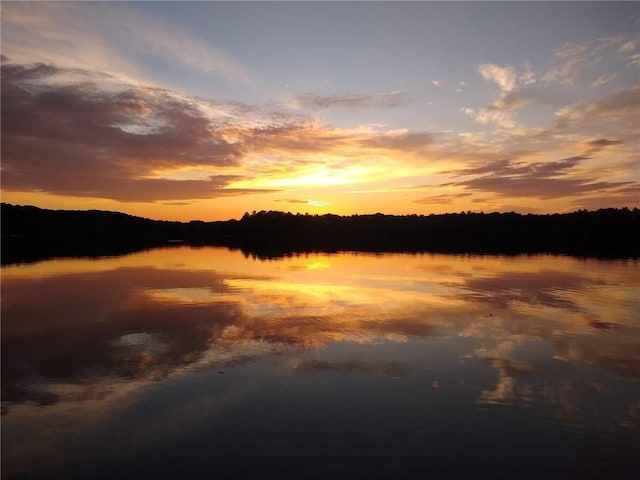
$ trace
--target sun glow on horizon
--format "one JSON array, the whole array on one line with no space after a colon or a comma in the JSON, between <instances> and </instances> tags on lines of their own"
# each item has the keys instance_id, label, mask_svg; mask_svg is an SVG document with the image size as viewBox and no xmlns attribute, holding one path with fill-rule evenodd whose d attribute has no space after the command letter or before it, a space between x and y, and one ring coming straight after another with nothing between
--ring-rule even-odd
<instances>
[{"instance_id":1,"label":"sun glow on horizon","mask_svg":"<svg viewBox=\"0 0 640 480\"><path fill-rule=\"evenodd\" d=\"M6 2L2 8L2 201L56 209L105 209L162 220L222 220L241 217L245 211L283 209L299 213L363 214L367 213L422 214L468 211L515 211L523 213L558 213L583 209L634 207L639 204L640 44L640 18L633 2L561 4L514 3L507 13L502 5L417 2L390 4L374 2L303 4L285 15L279 3L267 4L264 25L251 14L235 15L242 4L195 3L192 8L172 7L173 16L151 2L138 4L48 3L37 9L20 2ZM388 8L397 20L384 36L376 35L374 26L388 18ZM295 20L305 20L305 32L290 29ZM324 11L308 23L308 8ZM201 28L202 17L221 28ZM528 41L515 41L510 32L516 32ZM337 34L326 37L328 27Z\"/></svg>"}]
</instances>

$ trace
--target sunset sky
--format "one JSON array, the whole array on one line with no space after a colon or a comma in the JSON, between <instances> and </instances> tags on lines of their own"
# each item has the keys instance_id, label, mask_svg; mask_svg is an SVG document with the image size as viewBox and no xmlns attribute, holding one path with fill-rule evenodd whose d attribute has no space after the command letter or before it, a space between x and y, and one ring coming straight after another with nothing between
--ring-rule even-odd
<instances>
[{"instance_id":1,"label":"sunset sky","mask_svg":"<svg viewBox=\"0 0 640 480\"><path fill-rule=\"evenodd\" d=\"M19 3L1 2L2 95L2 201L50 208L115 210L157 219L182 220L224 220L255 210L350 214L423 214L466 211L509 211L541 213L640 205L640 8L637 2L440 2L213 2Z\"/></svg>"}]
</instances>

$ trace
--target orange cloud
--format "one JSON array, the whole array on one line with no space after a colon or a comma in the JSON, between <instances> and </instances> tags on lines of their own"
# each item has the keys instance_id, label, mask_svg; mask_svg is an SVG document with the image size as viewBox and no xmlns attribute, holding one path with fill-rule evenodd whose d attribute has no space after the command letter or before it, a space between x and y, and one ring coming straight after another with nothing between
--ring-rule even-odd
<instances>
[{"instance_id":1,"label":"orange cloud","mask_svg":"<svg viewBox=\"0 0 640 480\"><path fill-rule=\"evenodd\" d=\"M168 207L191 202L192 211L204 211L203 202L257 195L260 202L306 199L287 203L297 209L331 205L338 213L357 213L375 193L386 192L384 207L390 213L413 213L411 205L423 204L435 208L467 209L478 202L477 192L494 199L533 198L558 201L540 209L586 205L604 207L608 198L621 206L634 200L624 188L632 185L631 173L638 113L633 107L638 87L620 91L595 101L564 106L555 113L556 124L548 129L516 125L512 112L527 103L540 101L539 95L519 90L516 72L504 67L484 66L485 77L501 86L502 92L494 104L480 110L462 109L481 123L500 125L494 132L437 132L388 129L376 124L343 128L285 109L182 96L169 90L129 83L105 73L40 64L20 65L2 61L2 105L3 191L23 197L30 192L64 198L146 203L161 202ZM390 107L406 100L401 91L370 95L326 96L306 95L305 99L320 108L339 107L359 108ZM227 201L225 211L235 208L237 216L256 207L245 200ZM360 184L358 199L342 186ZM603 170L600 156L616 154ZM501 208L493 202L485 207Z\"/></svg>"}]
</instances>

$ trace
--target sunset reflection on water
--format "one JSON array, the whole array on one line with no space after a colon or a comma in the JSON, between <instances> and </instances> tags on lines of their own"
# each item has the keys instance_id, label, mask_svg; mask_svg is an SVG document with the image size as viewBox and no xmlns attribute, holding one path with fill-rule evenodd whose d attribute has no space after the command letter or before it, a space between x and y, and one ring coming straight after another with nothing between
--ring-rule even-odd
<instances>
[{"instance_id":1,"label":"sunset reflection on water","mask_svg":"<svg viewBox=\"0 0 640 480\"><path fill-rule=\"evenodd\" d=\"M226 464L226 455L237 454L213 432L222 432L248 455L256 455L257 435L277 401L280 421L275 428L288 432L283 445L296 448L300 463L311 454L294 440L295 434L315 436L333 455L318 477L373 471L382 475L393 461L405 461L407 476L418 478L423 472L425 457L408 453L441 428L450 432L439 440L444 450L454 434L480 422L498 426L493 434L480 428L468 441L505 440L510 434L529 438L525 447L538 447L544 436L560 441L569 430L581 446L566 447L567 463L586 456L603 438L618 442L618 475L636 472L625 452L638 445L640 405L640 272L637 261L597 261L554 256L512 257L342 253L313 253L262 262L223 248L177 247L112 258L57 260L2 268L2 328L3 478L24 474L104 478L147 465L160 452L168 452L185 462L183 469L215 461L229 475L257 476L236 463ZM359 440L369 429L374 443L368 462L333 441ZM262 472L287 472L273 460L283 453L261 445ZM406 447L389 453L389 465L378 457L375 448L385 449L384 431ZM550 451L546 470L560 471L567 466ZM338 413L306 411L307 404L317 404ZM612 467L605 463L587 464L596 474ZM338 421L340 425L331 430L315 421ZM510 460L516 469L521 452L515 447ZM216 444L219 452L212 455L202 441ZM103 466L117 458L127 469L116 466ZM411 433L417 430L425 434L420 443ZM175 445L190 446L189 456ZM475 467L485 463L478 452Z\"/></svg>"}]
</instances>

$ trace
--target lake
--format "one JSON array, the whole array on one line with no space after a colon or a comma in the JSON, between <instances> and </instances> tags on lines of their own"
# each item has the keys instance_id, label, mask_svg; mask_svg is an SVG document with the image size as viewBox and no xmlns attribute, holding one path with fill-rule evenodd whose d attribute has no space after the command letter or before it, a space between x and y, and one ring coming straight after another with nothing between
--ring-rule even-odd
<instances>
[{"instance_id":1,"label":"lake","mask_svg":"<svg viewBox=\"0 0 640 480\"><path fill-rule=\"evenodd\" d=\"M422 254L318 253L263 260L224 248L179 246L99 259L62 259L2 267L2 477L83 479L246 478L346 479L399 478L636 478L640 471L640 265L637 260L607 261L543 255L514 257Z\"/></svg>"}]
</instances>

